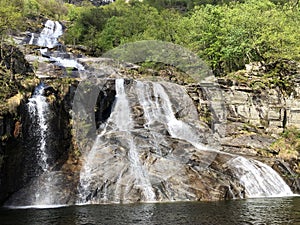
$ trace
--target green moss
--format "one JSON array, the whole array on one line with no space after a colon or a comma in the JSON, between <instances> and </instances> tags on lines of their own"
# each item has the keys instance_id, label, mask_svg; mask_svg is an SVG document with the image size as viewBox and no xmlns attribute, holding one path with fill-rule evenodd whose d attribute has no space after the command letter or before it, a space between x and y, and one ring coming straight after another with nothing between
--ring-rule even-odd
<instances>
[{"instance_id":1,"label":"green moss","mask_svg":"<svg viewBox=\"0 0 300 225\"><path fill-rule=\"evenodd\" d=\"M271 146L271 149L278 153L279 157L287 160L292 159L297 159L300 152L300 131L298 128L294 127L289 127L282 133L280 138L274 142Z\"/></svg>"}]
</instances>

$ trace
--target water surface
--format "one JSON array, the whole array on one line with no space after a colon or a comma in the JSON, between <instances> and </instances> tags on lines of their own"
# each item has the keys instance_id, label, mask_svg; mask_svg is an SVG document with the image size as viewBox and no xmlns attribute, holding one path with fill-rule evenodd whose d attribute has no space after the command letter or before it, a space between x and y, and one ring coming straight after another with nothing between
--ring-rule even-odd
<instances>
[{"instance_id":1,"label":"water surface","mask_svg":"<svg viewBox=\"0 0 300 225\"><path fill-rule=\"evenodd\" d=\"M212 202L192 202L170 203L146 204L110 205L95 205L75 206L47 209L10 209L4 208L0 209L0 225L76 225L121 224L165 224L163 225L172 224L227 225L234 225L253 224L255 225L300 224L300 197L289 197L287 198L266 198Z\"/></svg>"}]
</instances>

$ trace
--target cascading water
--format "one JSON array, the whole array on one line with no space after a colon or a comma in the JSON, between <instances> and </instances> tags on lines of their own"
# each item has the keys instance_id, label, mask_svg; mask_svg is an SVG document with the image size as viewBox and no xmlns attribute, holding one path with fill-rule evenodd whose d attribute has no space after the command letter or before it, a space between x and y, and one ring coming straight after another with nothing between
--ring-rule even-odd
<instances>
[{"instance_id":1,"label":"cascading water","mask_svg":"<svg viewBox=\"0 0 300 225\"><path fill-rule=\"evenodd\" d=\"M44 25L44 27L40 34L36 34L32 33L30 39L28 43L30 45L35 45L41 47L40 51L42 56L46 56L45 60L48 60L58 66L66 68L75 68L80 71L84 70L84 66L83 65L79 63L68 54L68 58L61 57L57 56L53 56L48 50L56 47L61 45L58 40L58 39L62 34L63 36L63 27L61 23L57 21L47 20ZM61 47L60 51L63 49Z\"/></svg>"},{"instance_id":2,"label":"cascading water","mask_svg":"<svg viewBox=\"0 0 300 225\"><path fill-rule=\"evenodd\" d=\"M245 187L245 191L246 197L263 197L274 196L272 197L281 196L288 196L293 194L290 188L278 174L270 167L256 160L252 160L239 156L228 161L226 164L231 170L235 177L236 176Z\"/></svg>"},{"instance_id":3,"label":"cascading water","mask_svg":"<svg viewBox=\"0 0 300 225\"><path fill-rule=\"evenodd\" d=\"M41 32L38 36L37 39L33 33L31 36L31 38L29 42L30 45L36 45L42 47L53 48L58 45L58 39L63 33L63 28L61 24L57 21L47 20L42 31Z\"/></svg>"},{"instance_id":4,"label":"cascading water","mask_svg":"<svg viewBox=\"0 0 300 225\"><path fill-rule=\"evenodd\" d=\"M39 141L38 142L37 148L38 148L37 154L38 158L38 163L41 168L43 172L48 171L49 167L49 165L47 161L48 157L47 148L46 149L47 137L48 128L47 119L47 114L49 110L49 106L46 99L43 94L44 94L45 85L42 82L40 85L36 87L34 94L29 100L28 105L28 110L31 117L32 121L37 121L38 125L39 125L37 130L35 130L35 135L38 136Z\"/></svg>"},{"instance_id":5,"label":"cascading water","mask_svg":"<svg viewBox=\"0 0 300 225\"><path fill-rule=\"evenodd\" d=\"M176 89L177 96L186 96L185 89L172 84L136 81L130 86L126 86L124 79L115 79L115 99L113 109L105 124L101 125L102 131L98 136L91 150L84 154L83 164L80 174L77 199L73 201L79 204L87 204L131 202L141 201L148 202L155 201L194 200L206 193L197 194L199 186L212 187L210 182L216 175L207 177L200 174L206 171L213 173L215 169L221 168L225 178L220 181L221 185L225 185L233 196L241 196L243 190L246 197L263 197L292 195L291 191L280 176L270 167L258 161L231 154L225 153L209 148L202 144L200 136L201 132L197 127L186 121L193 121L194 106L187 110L183 117L176 117L176 111L181 110L183 106L175 108L172 102L181 100L173 96ZM54 204L66 204L66 202L59 199L68 199L67 195L56 196L57 190L56 186L62 182L61 178L53 182L54 173L50 171L50 167L47 161L48 156L47 147L47 134L49 130L47 122L49 106L44 95L45 86L42 84L37 87L33 96L29 99L28 108L32 119L39 125L36 134L39 138L37 146L38 164L44 173L34 182L35 192L28 197L30 205L36 206L43 205L50 206ZM238 191L231 189L231 180L236 180L243 188ZM196 184L197 180L190 176L189 171L197 171L201 183ZM207 194L209 197L214 190L209 190ZM137 108L143 120L137 116ZM219 167L212 167L219 163ZM181 144L176 144L179 139ZM172 97L169 93L173 93Z\"/></svg>"},{"instance_id":6,"label":"cascading water","mask_svg":"<svg viewBox=\"0 0 300 225\"><path fill-rule=\"evenodd\" d=\"M47 98L43 95L46 87L42 82L36 88L33 95L29 100L28 105L28 111L30 115L33 124L36 124L35 129L33 135L37 141L36 146L36 154L38 158L37 161L42 171L40 178L36 182L36 190L28 196L28 200L30 203L30 205L42 206L43 205L52 205L54 201L53 197L55 193L53 193L52 184L52 179L50 172L50 165L48 161L50 157L48 148L49 142L48 138L51 131L49 127L48 121L50 116L50 110Z\"/></svg>"},{"instance_id":7,"label":"cascading water","mask_svg":"<svg viewBox=\"0 0 300 225\"><path fill-rule=\"evenodd\" d=\"M140 185L144 195L146 201L155 201L155 195L152 189L150 181L146 171L140 161L136 145L134 141L133 137L130 132L132 131L133 127L133 121L131 115L130 106L126 94L124 86L124 79L116 79L116 96L117 100L114 113L115 119L113 120L118 130L128 133L129 141L128 139L129 145L129 149L128 156L131 163L131 169L133 173L136 180L137 185Z\"/></svg>"},{"instance_id":8,"label":"cascading water","mask_svg":"<svg viewBox=\"0 0 300 225\"><path fill-rule=\"evenodd\" d=\"M107 180L114 181L115 185L114 197L113 201L118 202L122 201L126 202L127 193L130 192L129 188L133 185L142 192L143 200L147 202L155 201L155 196L146 170L139 159L139 154L132 133L134 121L132 120L130 106L127 97L124 85L124 79L116 79L115 85L116 87L116 99L114 109L110 117L104 130L98 137L92 149L87 156L86 162L80 174L80 181L79 194L80 198L79 203L90 203L100 201L105 202L107 194L104 190L102 199L92 200L97 194L95 190L99 190L99 187L93 187L93 177L98 176L96 169L101 170L99 167L99 163L94 160L100 152L105 150L98 148L105 142L106 138L105 136L111 132L121 136L120 138L125 137L124 143L128 148L127 157L130 165L124 165L120 170L120 174L114 174L112 178L108 173L105 174L104 185L101 189L106 189Z\"/></svg>"},{"instance_id":9,"label":"cascading water","mask_svg":"<svg viewBox=\"0 0 300 225\"><path fill-rule=\"evenodd\" d=\"M182 87L169 83L157 83L146 81L138 81L128 82L123 79L107 80L107 87L115 87L113 93L115 98L108 98L113 106L107 120L100 125L101 132L97 137L90 151L82 152L82 166L79 174L74 174L74 180L70 179L70 173L66 174L62 171L53 171L49 163L49 140L47 136L51 131L48 125L50 107L44 94L45 87L42 83L37 87L28 104L28 108L35 130L32 135L36 141L37 163L42 173L31 181L29 185L15 194L6 204L10 206L50 207L54 205L77 204L122 203L137 202L203 200L218 199L223 196L240 197L263 197L292 195L291 191L280 176L270 167L260 162L209 148L202 144L203 136L203 130L209 130L206 126L195 125L198 115L191 100ZM224 194L224 189L229 191Z\"/></svg>"},{"instance_id":10,"label":"cascading water","mask_svg":"<svg viewBox=\"0 0 300 225\"><path fill-rule=\"evenodd\" d=\"M168 95L161 84L157 83L137 81L136 88L140 103L143 108L145 116L147 122L147 126L155 121L159 121L161 123L167 124L167 129L172 137L184 140L190 143L200 150L205 150L214 151L214 150L203 145L199 139L199 135L195 132L196 130L186 123L176 118L172 109L172 104ZM269 196L285 196L293 194L290 188L278 174L270 167L260 162L253 160L249 160L243 157L227 154L234 158L228 162L228 164L236 178L240 180L241 184L245 187L246 194L248 197ZM151 85L153 86L151 91ZM152 96L150 96L152 91Z\"/></svg>"},{"instance_id":11,"label":"cascading water","mask_svg":"<svg viewBox=\"0 0 300 225\"><path fill-rule=\"evenodd\" d=\"M167 94L161 84L157 83L145 82L137 81L136 87L140 103L143 108L145 114L146 122L147 120L146 127L147 127L156 122L162 123L167 125L167 128L171 135L173 137L185 140L191 143L197 147L203 149L207 149L204 145L200 144L198 136L192 129L189 125L180 120L176 119L176 118L172 109L172 104ZM157 136L153 138L158 139Z\"/></svg>"},{"instance_id":12,"label":"cascading water","mask_svg":"<svg viewBox=\"0 0 300 225\"><path fill-rule=\"evenodd\" d=\"M179 120L176 118L174 113L172 109L172 104L170 100L168 95L160 83L153 83L153 89L154 95L156 99L155 102L157 103L154 105L160 109L160 113L155 115L156 119L158 117L162 117L158 115L163 115L163 120L162 122L167 124L168 130L170 133L172 137L178 138L187 141L192 144L196 147L202 150L209 150L209 148L201 143L199 136L193 128L189 125L181 120ZM158 104L158 99L160 100L160 104ZM182 92L184 93L183 89Z\"/></svg>"}]
</instances>

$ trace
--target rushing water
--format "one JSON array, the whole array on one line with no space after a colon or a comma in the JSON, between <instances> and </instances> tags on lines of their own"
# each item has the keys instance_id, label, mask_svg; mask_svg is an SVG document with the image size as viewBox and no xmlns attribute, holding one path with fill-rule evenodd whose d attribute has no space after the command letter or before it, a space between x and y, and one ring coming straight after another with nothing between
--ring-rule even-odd
<instances>
[{"instance_id":1,"label":"rushing water","mask_svg":"<svg viewBox=\"0 0 300 225\"><path fill-rule=\"evenodd\" d=\"M38 149L37 154L39 158L38 162L43 171L44 172L48 170L49 166L47 161L48 157L47 149L46 147L48 127L47 122L47 114L49 110L49 106L47 102L46 98L43 94L45 87L45 86L42 82L40 85L36 87L34 94L29 100L28 104L28 108L32 121L32 122L37 121L38 125L38 129L35 131L34 135L38 137L39 141L37 145Z\"/></svg>"},{"instance_id":2,"label":"rushing water","mask_svg":"<svg viewBox=\"0 0 300 225\"><path fill-rule=\"evenodd\" d=\"M258 161L254 160L250 160L239 156L227 162L228 166L233 168L232 171L238 178L239 176L240 181L245 187L246 196L249 197L278 196L288 196L293 194L290 188L278 174L270 167Z\"/></svg>"},{"instance_id":3,"label":"rushing water","mask_svg":"<svg viewBox=\"0 0 300 225\"><path fill-rule=\"evenodd\" d=\"M155 195L152 189L151 184L149 180L149 177L143 166L140 161L139 156L137 151L137 147L132 135L130 133L133 128L133 121L131 117L131 113L128 99L125 90L124 79L116 79L116 97L117 99L115 112L116 116L115 117L114 122L118 130L123 131L128 133L128 137L129 147L128 156L131 163L131 167L132 173L136 180L136 185L140 185L143 191L144 197L146 201L155 201Z\"/></svg>"},{"instance_id":4,"label":"rushing water","mask_svg":"<svg viewBox=\"0 0 300 225\"><path fill-rule=\"evenodd\" d=\"M145 82L137 81L136 88L138 92L139 100L143 108L148 126L157 121L167 125L168 130L171 136L177 138L184 140L192 144L200 150L204 150L217 151L202 144L199 138L199 134L189 125L181 120L177 119L172 109L172 104L168 95L163 86L159 83ZM239 179L243 186L245 186L246 197L282 196L288 196L293 194L290 188L278 174L270 167L260 162L253 160L249 160L243 157L231 155L235 157L227 163L227 166L232 169L234 175ZM150 85L153 85L153 93L152 95ZM154 136L155 139L158 139Z\"/></svg>"},{"instance_id":5,"label":"rushing water","mask_svg":"<svg viewBox=\"0 0 300 225\"><path fill-rule=\"evenodd\" d=\"M32 33L31 38L29 42L30 46L34 44L41 47L53 48L58 45L58 40L57 40L63 33L63 28L61 24L57 21L47 20L44 25L44 27L40 34L36 37L35 34Z\"/></svg>"},{"instance_id":6,"label":"rushing water","mask_svg":"<svg viewBox=\"0 0 300 225\"><path fill-rule=\"evenodd\" d=\"M126 193L123 199L122 194L122 186L125 186L125 193L129 192L129 189L133 184L141 190L143 195L143 201L151 202L155 201L155 196L147 172L144 168L139 158L138 149L131 133L134 122L132 118L132 113L130 109L129 102L125 90L124 79L116 79L116 100L114 109L108 122L114 132L123 133L126 137L126 142L128 146L128 151L127 155L129 162L129 168L125 167L117 176L116 186L114 196L115 194L115 202L125 201L127 200ZM102 139L106 132L106 127L103 132L99 134L93 148L87 156L86 161L80 174L80 178L79 197L80 195L79 203L98 203L91 198L96 197L96 193L91 195L91 190L95 182L94 179L99 180L98 178L97 170L103 170L103 168L98 168L100 160L96 160L98 152L102 152L98 148L103 143ZM121 184L124 183L122 175L127 170L131 178L129 182L125 181L126 185ZM107 201L107 190L104 190L104 192L102 200ZM112 179L108 178L105 182ZM106 173L105 176L110 177Z\"/></svg>"},{"instance_id":7,"label":"rushing water","mask_svg":"<svg viewBox=\"0 0 300 225\"><path fill-rule=\"evenodd\" d=\"M290 197L288 198L266 198L212 202L187 202L171 203L151 204L107 205L97 205L75 206L50 209L6 209L2 208L0 211L0 225L54 225L58 224L65 225L75 225L84 224L88 225L111 224L145 224L149 225L154 224L162 224L166 225L170 224L213 225L275 225L300 224L300 197Z\"/></svg>"}]
</instances>

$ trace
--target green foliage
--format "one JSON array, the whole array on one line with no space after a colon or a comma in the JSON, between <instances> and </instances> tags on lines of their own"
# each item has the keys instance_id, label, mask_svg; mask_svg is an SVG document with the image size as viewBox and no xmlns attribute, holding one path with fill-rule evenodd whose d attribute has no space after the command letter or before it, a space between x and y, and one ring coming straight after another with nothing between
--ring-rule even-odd
<instances>
[{"instance_id":1,"label":"green foliage","mask_svg":"<svg viewBox=\"0 0 300 225\"><path fill-rule=\"evenodd\" d=\"M189 30L190 35L186 39L186 45L200 56L209 62L214 70L218 74L222 74L244 68L245 63L256 61L275 61L281 58L299 60L300 57L299 52L300 45L296 42L300 39L300 16L299 11L296 11L286 6L278 6L267 0L258 1L249 0L244 3L233 3L228 5L218 6L207 5L207 6L196 7L194 12L189 19L185 21L185 26L190 25Z\"/></svg>"},{"instance_id":2,"label":"green foliage","mask_svg":"<svg viewBox=\"0 0 300 225\"><path fill-rule=\"evenodd\" d=\"M67 32L65 40L70 44L80 44L88 46L94 55L99 55L121 44L134 41L145 40L159 40L171 42L185 46L196 53L210 64L215 74L220 75L243 69L245 64L256 61L273 62L280 61L281 59L300 60L300 46L298 42L300 38L300 14L298 8L292 7L293 0L284 5L280 2L273 3L268 0L257 1L253 0L247 0L243 3L235 1L223 1L218 5L216 1L146 1L142 2L132 1L128 4L120 0L103 7L95 7L91 6L83 9L79 7L69 10L69 17L72 22L72 26ZM187 5L189 2L193 5L200 5L188 14L184 15L173 9L175 5Z\"/></svg>"},{"instance_id":3,"label":"green foliage","mask_svg":"<svg viewBox=\"0 0 300 225\"><path fill-rule=\"evenodd\" d=\"M272 144L271 149L279 153L279 157L288 160L293 159L297 159L300 151L300 130L295 127L290 127L286 129L285 129L280 138Z\"/></svg>"},{"instance_id":4,"label":"green foliage","mask_svg":"<svg viewBox=\"0 0 300 225\"><path fill-rule=\"evenodd\" d=\"M0 3L0 36L7 34L8 34L12 31L19 28L21 23L21 11L23 7L22 1L20 0L1 0Z\"/></svg>"},{"instance_id":5,"label":"green foliage","mask_svg":"<svg viewBox=\"0 0 300 225\"><path fill-rule=\"evenodd\" d=\"M171 42L175 42L178 34L179 26L178 22L182 18L180 14L173 10L164 10L160 12L156 9L146 4L136 1L131 1L129 5L123 1L118 1L104 7L94 7L81 11L75 18L73 23L65 36L65 41L70 44L82 44L88 46L93 54L100 55L104 52L124 43L141 40L162 40ZM74 14L72 9L71 13Z\"/></svg>"},{"instance_id":6,"label":"green foliage","mask_svg":"<svg viewBox=\"0 0 300 225\"><path fill-rule=\"evenodd\" d=\"M26 17L43 16L54 19L59 19L63 16L67 14L67 8L64 4L62 0L23 0L24 4L23 11L23 15Z\"/></svg>"},{"instance_id":7,"label":"green foliage","mask_svg":"<svg viewBox=\"0 0 300 225\"><path fill-rule=\"evenodd\" d=\"M61 19L67 13L67 9L61 0L0 0L0 35L3 39L4 35L10 34L16 30L20 30L25 28L25 23L28 18L31 18L43 16L48 18L57 19Z\"/></svg>"},{"instance_id":8,"label":"green foliage","mask_svg":"<svg viewBox=\"0 0 300 225\"><path fill-rule=\"evenodd\" d=\"M69 12L68 17L71 22L71 24L67 32L64 36L66 43L74 45L77 44L83 44L91 48L94 53L97 48L96 35L101 31L102 31L108 19L120 14L120 8L119 4L126 4L118 1L113 7L109 6L105 8L103 7L94 7L90 5L82 7L69 6Z\"/></svg>"},{"instance_id":9,"label":"green foliage","mask_svg":"<svg viewBox=\"0 0 300 225\"><path fill-rule=\"evenodd\" d=\"M167 9L165 8L172 9L176 9L180 11L185 12L193 9L195 6L206 5L210 4L211 5L220 5L229 4L230 2L234 2L237 0L144 0L144 2L160 10ZM242 2L244 1L240 1L238 2Z\"/></svg>"}]
</instances>

